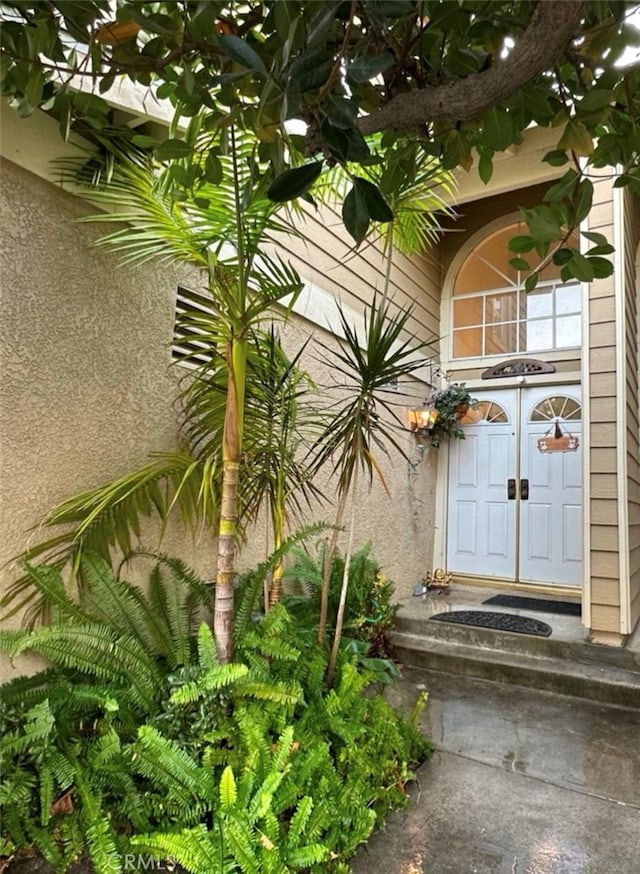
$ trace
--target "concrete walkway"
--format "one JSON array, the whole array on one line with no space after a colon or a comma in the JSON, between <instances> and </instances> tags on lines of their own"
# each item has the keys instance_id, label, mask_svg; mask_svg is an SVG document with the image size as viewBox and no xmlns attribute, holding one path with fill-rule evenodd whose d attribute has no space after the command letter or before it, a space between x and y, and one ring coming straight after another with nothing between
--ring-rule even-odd
<instances>
[{"instance_id":1,"label":"concrete walkway","mask_svg":"<svg viewBox=\"0 0 640 874\"><path fill-rule=\"evenodd\" d=\"M354 874L561 874L640 874L640 712L515 686L410 668L388 697L404 712L410 712L419 689L427 688L430 696L420 723L421 730L435 741L436 754L420 769L408 809L390 816L385 830L375 835L353 862Z\"/></svg>"}]
</instances>

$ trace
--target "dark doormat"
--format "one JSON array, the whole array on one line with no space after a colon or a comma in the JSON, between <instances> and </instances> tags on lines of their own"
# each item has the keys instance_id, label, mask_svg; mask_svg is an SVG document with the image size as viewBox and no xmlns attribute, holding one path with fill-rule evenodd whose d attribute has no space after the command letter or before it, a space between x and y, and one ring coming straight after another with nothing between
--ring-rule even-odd
<instances>
[{"instance_id":1,"label":"dark doormat","mask_svg":"<svg viewBox=\"0 0 640 874\"><path fill-rule=\"evenodd\" d=\"M529 617L512 614L483 611L466 611L458 610L431 615L430 619L445 622L487 628L495 630L547 637L551 635L553 629L546 623Z\"/></svg>"},{"instance_id":2,"label":"dark doormat","mask_svg":"<svg viewBox=\"0 0 640 874\"><path fill-rule=\"evenodd\" d=\"M482 602L484 605L502 606L517 609L522 609L540 612L555 613L561 615L581 616L581 604L558 600L533 598L521 596L516 596L501 594L492 597Z\"/></svg>"}]
</instances>

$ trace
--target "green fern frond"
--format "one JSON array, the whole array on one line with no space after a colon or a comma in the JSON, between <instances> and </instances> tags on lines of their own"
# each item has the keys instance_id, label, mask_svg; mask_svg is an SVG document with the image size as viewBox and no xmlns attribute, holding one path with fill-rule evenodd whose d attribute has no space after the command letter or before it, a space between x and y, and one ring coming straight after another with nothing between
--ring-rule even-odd
<instances>
[{"instance_id":1,"label":"green fern frond","mask_svg":"<svg viewBox=\"0 0 640 874\"><path fill-rule=\"evenodd\" d=\"M255 839L252 827L244 816L232 813L225 816L222 823L222 828L225 841L230 853L235 860L240 871L244 874L261 874L259 861L255 851Z\"/></svg>"},{"instance_id":2,"label":"green fern frond","mask_svg":"<svg viewBox=\"0 0 640 874\"><path fill-rule=\"evenodd\" d=\"M65 791L72 786L75 776L75 765L65 753L56 749L51 749L47 755L47 763L51 770L55 778L56 784L61 791Z\"/></svg>"},{"instance_id":3,"label":"green fern frond","mask_svg":"<svg viewBox=\"0 0 640 874\"><path fill-rule=\"evenodd\" d=\"M302 690L299 683L293 681L290 683L276 683L268 684L251 680L239 682L236 688L236 692L238 696L249 697L278 704L282 706L292 707L299 702L302 696Z\"/></svg>"},{"instance_id":4,"label":"green fern frond","mask_svg":"<svg viewBox=\"0 0 640 874\"><path fill-rule=\"evenodd\" d=\"M122 747L119 734L113 727L108 727L106 731L98 737L91 746L87 754L87 764L94 770L100 770L106 766L121 753Z\"/></svg>"},{"instance_id":5,"label":"green fern frond","mask_svg":"<svg viewBox=\"0 0 640 874\"><path fill-rule=\"evenodd\" d=\"M220 803L222 810L229 810L235 805L237 798L237 788L235 778L231 767L227 766L224 770L220 779L219 790Z\"/></svg>"},{"instance_id":6,"label":"green fern frond","mask_svg":"<svg viewBox=\"0 0 640 874\"><path fill-rule=\"evenodd\" d=\"M225 851L218 823L215 820L211 829L204 825L199 825L189 829L184 829L179 832L161 832L157 831L152 834L131 837L130 843L133 848L152 853L158 858L171 858L193 874L230 874L239 870Z\"/></svg>"},{"instance_id":7,"label":"green fern frond","mask_svg":"<svg viewBox=\"0 0 640 874\"><path fill-rule=\"evenodd\" d=\"M51 627L31 632L24 638L17 652L27 649L44 657L61 667L75 669L131 690L132 699L147 710L152 707L162 685L162 676L157 665L135 639L119 635L111 628L95 623L82 625Z\"/></svg>"},{"instance_id":8,"label":"green fern frond","mask_svg":"<svg viewBox=\"0 0 640 874\"><path fill-rule=\"evenodd\" d=\"M53 730L55 723L55 717L51 710L48 700L44 700L26 713L23 725L24 729L5 733L0 740L0 755L5 756L18 755L33 746L37 746L39 742L49 737Z\"/></svg>"},{"instance_id":9,"label":"green fern frond","mask_svg":"<svg viewBox=\"0 0 640 874\"><path fill-rule=\"evenodd\" d=\"M9 775L5 775L0 782L0 804L4 811L3 831L17 817L18 812L27 808L31 799L33 790L36 786L36 780L33 773L21 767L15 767ZM10 830L15 841L20 844L25 842L16 832L14 824ZM3 772L7 770L5 765Z\"/></svg>"},{"instance_id":10,"label":"green fern frond","mask_svg":"<svg viewBox=\"0 0 640 874\"><path fill-rule=\"evenodd\" d=\"M81 765L77 763L75 781L75 786L82 803L81 816L83 823L87 847L95 870L121 872L123 855L120 851L117 838L111 823L104 812L100 794L95 792L86 778L85 773Z\"/></svg>"},{"instance_id":11,"label":"green fern frond","mask_svg":"<svg viewBox=\"0 0 640 874\"><path fill-rule=\"evenodd\" d=\"M137 771L147 777L154 780L156 784L165 788L169 796L177 799L184 797L189 800L213 797L214 787L212 775L204 770L185 752L176 744L162 736L157 730L147 724L139 728L138 741L132 748L132 761Z\"/></svg>"},{"instance_id":12,"label":"green fern frond","mask_svg":"<svg viewBox=\"0 0 640 874\"><path fill-rule=\"evenodd\" d=\"M214 670L219 663L217 653L214 636L210 626L205 623L201 623L198 632L198 660L200 668L206 672Z\"/></svg>"},{"instance_id":13,"label":"green fern frond","mask_svg":"<svg viewBox=\"0 0 640 874\"><path fill-rule=\"evenodd\" d=\"M54 794L54 783L53 774L50 768L44 763L40 769L39 778L40 825L46 826L50 819L50 812Z\"/></svg>"},{"instance_id":14,"label":"green fern frond","mask_svg":"<svg viewBox=\"0 0 640 874\"><path fill-rule=\"evenodd\" d=\"M290 868L295 870L302 869L311 869L315 866L327 861L330 857L330 852L328 847L321 843L312 843L296 848L287 853L286 860Z\"/></svg>"},{"instance_id":15,"label":"green fern frond","mask_svg":"<svg viewBox=\"0 0 640 874\"><path fill-rule=\"evenodd\" d=\"M195 681L187 683L175 691L171 697L172 703L183 704L193 703L199 699L213 692L239 682L249 674L249 670L246 665L232 663L224 665L217 664L201 676Z\"/></svg>"},{"instance_id":16,"label":"green fern frond","mask_svg":"<svg viewBox=\"0 0 640 874\"><path fill-rule=\"evenodd\" d=\"M28 632L22 629L0 629L0 650L6 652L12 660L20 650L28 636Z\"/></svg>"},{"instance_id":17,"label":"green fern frond","mask_svg":"<svg viewBox=\"0 0 640 874\"><path fill-rule=\"evenodd\" d=\"M153 638L150 634L149 612L145 607L145 601L136 587L116 577L108 563L98 556L92 554L83 556L81 566L86 583L81 595L81 604L88 615L95 617L96 621L111 627L120 634L132 636L149 651L153 651Z\"/></svg>"},{"instance_id":18,"label":"green fern frond","mask_svg":"<svg viewBox=\"0 0 640 874\"><path fill-rule=\"evenodd\" d=\"M304 834L314 806L313 798L308 795L301 798L294 813L289 822L288 837L289 841L294 845L298 844L301 840Z\"/></svg>"}]
</instances>

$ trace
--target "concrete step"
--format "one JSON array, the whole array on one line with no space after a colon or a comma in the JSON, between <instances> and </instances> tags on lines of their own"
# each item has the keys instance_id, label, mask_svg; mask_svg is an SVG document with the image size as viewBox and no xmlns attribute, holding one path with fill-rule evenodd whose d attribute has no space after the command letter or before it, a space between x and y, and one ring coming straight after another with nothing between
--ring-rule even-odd
<instances>
[{"instance_id":1,"label":"concrete step","mask_svg":"<svg viewBox=\"0 0 640 874\"><path fill-rule=\"evenodd\" d=\"M629 708L640 709L640 667L634 653L582 642L570 642L455 625L419 619L418 634L412 620L400 620L398 629L389 635L396 658L404 664L452 674L485 679L559 693Z\"/></svg>"},{"instance_id":2,"label":"concrete step","mask_svg":"<svg viewBox=\"0 0 640 874\"><path fill-rule=\"evenodd\" d=\"M398 632L457 643L475 647L481 650L495 650L539 657L564 659L589 665L607 665L617 668L640 672L640 651L589 643L585 640L566 640L555 637L544 638L532 635L507 632L473 626L453 624L410 615L401 611L396 618L395 625ZM536 618L545 621L545 614L541 613L529 613ZM546 619L552 624L553 618L547 614Z\"/></svg>"}]
</instances>

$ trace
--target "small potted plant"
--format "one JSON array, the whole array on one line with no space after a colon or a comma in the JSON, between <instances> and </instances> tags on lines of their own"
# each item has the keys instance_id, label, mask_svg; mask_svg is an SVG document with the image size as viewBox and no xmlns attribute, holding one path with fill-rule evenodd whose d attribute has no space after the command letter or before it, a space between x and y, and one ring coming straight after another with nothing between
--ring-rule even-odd
<instances>
[{"instance_id":1,"label":"small potted plant","mask_svg":"<svg viewBox=\"0 0 640 874\"><path fill-rule=\"evenodd\" d=\"M464 432L458 423L470 408L476 408L479 402L472 397L466 388L464 383L451 383L446 387L433 393L430 402L439 415L431 434L431 444L438 449L443 437L451 437L464 440Z\"/></svg>"}]
</instances>

